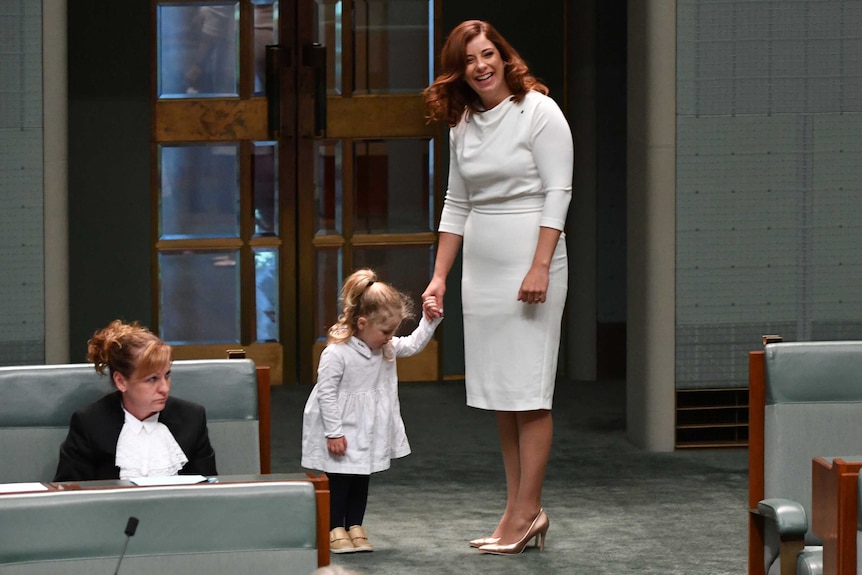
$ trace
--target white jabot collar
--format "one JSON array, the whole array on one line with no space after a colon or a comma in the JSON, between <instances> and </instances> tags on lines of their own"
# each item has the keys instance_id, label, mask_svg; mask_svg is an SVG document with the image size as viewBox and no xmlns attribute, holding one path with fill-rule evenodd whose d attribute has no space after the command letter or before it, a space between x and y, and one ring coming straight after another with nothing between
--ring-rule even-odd
<instances>
[{"instance_id":1,"label":"white jabot collar","mask_svg":"<svg viewBox=\"0 0 862 575\"><path fill-rule=\"evenodd\" d=\"M123 408L125 420L117 444L115 465L120 468L120 478L168 476L177 475L179 471L189 460L168 428L158 421L159 412L142 421L138 419Z\"/></svg>"}]
</instances>

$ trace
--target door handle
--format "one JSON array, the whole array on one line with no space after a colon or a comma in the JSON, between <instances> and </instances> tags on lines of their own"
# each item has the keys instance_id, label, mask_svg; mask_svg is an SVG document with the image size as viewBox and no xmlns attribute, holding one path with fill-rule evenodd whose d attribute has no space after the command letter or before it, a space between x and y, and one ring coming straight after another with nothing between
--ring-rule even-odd
<instances>
[{"instance_id":1,"label":"door handle","mask_svg":"<svg viewBox=\"0 0 862 575\"><path fill-rule=\"evenodd\" d=\"M267 45L265 53L266 79L266 84L265 91L267 103L267 123L269 138L273 140L279 139L281 132L281 82L280 71L282 46L277 45Z\"/></svg>"},{"instance_id":2,"label":"door handle","mask_svg":"<svg viewBox=\"0 0 862 575\"><path fill-rule=\"evenodd\" d=\"M325 138L327 122L326 59L326 47L317 42L304 47L303 54L303 65L312 68L313 72L314 117L313 128L313 136L317 138Z\"/></svg>"}]
</instances>

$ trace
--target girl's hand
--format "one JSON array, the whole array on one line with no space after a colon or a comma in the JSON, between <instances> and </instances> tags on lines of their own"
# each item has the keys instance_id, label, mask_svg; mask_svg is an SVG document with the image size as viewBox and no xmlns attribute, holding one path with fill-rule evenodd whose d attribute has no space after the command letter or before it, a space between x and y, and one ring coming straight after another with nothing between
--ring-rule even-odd
<instances>
[{"instance_id":1,"label":"girl's hand","mask_svg":"<svg viewBox=\"0 0 862 575\"><path fill-rule=\"evenodd\" d=\"M443 316L443 310L437 304L437 296L429 295L423 298L423 310L426 317L430 322L432 319Z\"/></svg>"},{"instance_id":2,"label":"girl's hand","mask_svg":"<svg viewBox=\"0 0 862 575\"><path fill-rule=\"evenodd\" d=\"M433 278L422 295L423 306L423 310L429 320L436 318L443 317L443 300L446 289L445 279ZM425 305L429 298L433 298L434 309L429 311Z\"/></svg>"},{"instance_id":3,"label":"girl's hand","mask_svg":"<svg viewBox=\"0 0 862 575\"><path fill-rule=\"evenodd\" d=\"M532 267L522 282L518 295L518 300L530 304L544 303L546 300L547 289L549 284L549 272L547 268L539 267Z\"/></svg>"},{"instance_id":4,"label":"girl's hand","mask_svg":"<svg viewBox=\"0 0 862 575\"><path fill-rule=\"evenodd\" d=\"M344 454L346 450L347 444L345 436L340 436L342 437L327 438L327 445L328 451L334 455L340 456Z\"/></svg>"}]
</instances>

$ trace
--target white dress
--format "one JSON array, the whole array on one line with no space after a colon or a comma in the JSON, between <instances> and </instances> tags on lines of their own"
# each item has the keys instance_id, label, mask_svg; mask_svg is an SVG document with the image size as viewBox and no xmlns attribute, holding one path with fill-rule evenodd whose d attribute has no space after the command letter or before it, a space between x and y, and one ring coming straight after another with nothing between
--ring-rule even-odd
<instances>
[{"instance_id":1,"label":"white dress","mask_svg":"<svg viewBox=\"0 0 862 575\"><path fill-rule=\"evenodd\" d=\"M449 181L439 231L463 235L463 266L462 287L467 404L476 408L506 411L551 409L556 372L561 320L567 292L567 258L564 233L560 237L550 267L550 280L545 304L531 304L517 301L518 291L534 257L540 226L563 230L571 196L574 151L570 127L555 101L533 90L518 104L508 99L489 110L466 117L450 131L450 160Z\"/></svg>"},{"instance_id":2,"label":"white dress","mask_svg":"<svg viewBox=\"0 0 862 575\"><path fill-rule=\"evenodd\" d=\"M360 338L353 337L344 343L330 344L322 352L318 369L318 380L311 392L304 408L301 465L307 468L333 473L367 475L390 468L390 460L408 455L410 450L400 409L395 358L415 355L425 348L441 319L430 322L423 315L416 329L409 336L393 338L383 350L372 351ZM347 439L347 448L344 455L335 456L327 450L327 438L343 436Z\"/></svg>"}]
</instances>

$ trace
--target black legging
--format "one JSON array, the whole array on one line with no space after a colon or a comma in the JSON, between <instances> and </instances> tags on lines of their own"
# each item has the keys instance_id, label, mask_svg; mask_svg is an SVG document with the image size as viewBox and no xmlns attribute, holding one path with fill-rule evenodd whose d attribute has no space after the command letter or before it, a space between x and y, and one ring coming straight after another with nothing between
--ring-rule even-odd
<instances>
[{"instance_id":1,"label":"black legging","mask_svg":"<svg viewBox=\"0 0 862 575\"><path fill-rule=\"evenodd\" d=\"M370 480L370 475L360 475L327 473L330 491L330 530L339 527L349 528L356 525L362 525L367 503Z\"/></svg>"}]
</instances>

